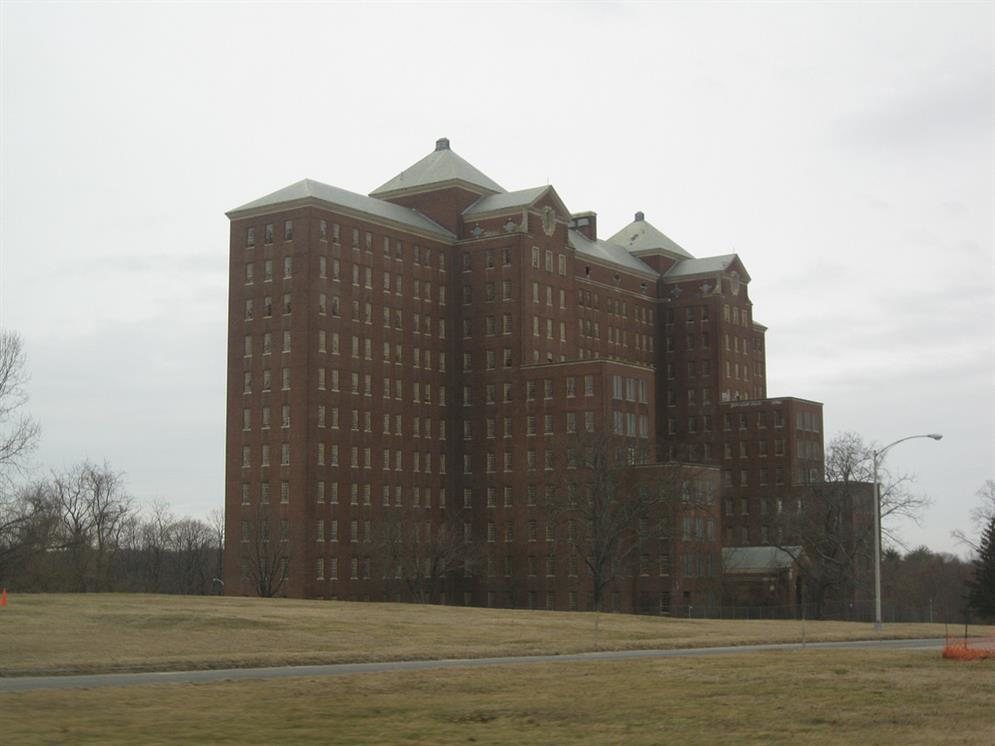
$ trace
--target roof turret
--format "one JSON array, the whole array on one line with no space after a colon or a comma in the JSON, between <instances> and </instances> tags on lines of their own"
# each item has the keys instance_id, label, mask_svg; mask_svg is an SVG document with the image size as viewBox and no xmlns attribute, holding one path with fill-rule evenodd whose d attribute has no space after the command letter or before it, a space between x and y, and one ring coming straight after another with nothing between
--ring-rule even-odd
<instances>
[{"instance_id":1,"label":"roof turret","mask_svg":"<svg viewBox=\"0 0 995 746\"><path fill-rule=\"evenodd\" d=\"M692 255L667 236L645 220L644 212L636 212L634 221L609 238L609 242L619 245L636 255L661 252L673 258L680 259L690 259Z\"/></svg>"},{"instance_id":2,"label":"roof turret","mask_svg":"<svg viewBox=\"0 0 995 746\"><path fill-rule=\"evenodd\" d=\"M448 138L441 138L436 141L435 150L370 193L371 196L382 198L397 194L427 191L429 187L461 186L479 194L505 193L503 188L468 162L451 150Z\"/></svg>"}]
</instances>

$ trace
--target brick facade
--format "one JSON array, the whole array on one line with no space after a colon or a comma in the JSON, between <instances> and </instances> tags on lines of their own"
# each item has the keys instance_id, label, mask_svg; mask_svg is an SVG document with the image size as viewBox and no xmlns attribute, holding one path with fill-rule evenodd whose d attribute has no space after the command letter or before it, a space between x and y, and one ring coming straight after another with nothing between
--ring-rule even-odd
<instances>
[{"instance_id":1,"label":"brick facade","mask_svg":"<svg viewBox=\"0 0 995 746\"><path fill-rule=\"evenodd\" d=\"M604 607L646 612L668 611L672 605L715 603L721 541L760 543L766 509L822 471L821 405L794 399L767 400L763 326L754 322L745 269L737 256L698 260L670 249L633 251L597 238L594 213L569 214L552 187L505 193L439 142L436 152L405 173L404 188L366 197L305 181L228 213L231 220L226 481L226 587L229 593L255 593L261 565L280 580L279 595L364 600L412 599L478 605L582 609L592 605L591 578L564 521L554 521L547 499L586 474L584 453L597 436L607 434L632 465L626 488L633 493L682 483L702 500L654 504L630 531L632 544L604 594ZM406 526L424 553L431 537L456 535L465 546L459 567L445 566L425 599L401 580L400 561L384 548L387 526ZM441 182L417 176L451 169Z\"/></svg>"}]
</instances>

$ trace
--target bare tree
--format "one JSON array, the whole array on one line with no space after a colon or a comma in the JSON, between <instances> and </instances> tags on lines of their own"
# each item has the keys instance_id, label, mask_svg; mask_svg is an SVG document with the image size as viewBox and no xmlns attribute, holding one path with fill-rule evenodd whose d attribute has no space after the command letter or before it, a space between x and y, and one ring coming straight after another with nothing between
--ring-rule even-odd
<instances>
[{"instance_id":1,"label":"bare tree","mask_svg":"<svg viewBox=\"0 0 995 746\"><path fill-rule=\"evenodd\" d=\"M824 482L806 487L798 496L786 502L777 500L772 521L776 545L794 558L800 567L808 601L815 605L815 616L822 616L831 604L848 606L859 596L868 595L874 542L873 529L874 492L873 487L873 444L866 444L856 432L837 434L827 445ZM912 491L913 478L909 475L895 475L879 462L878 472L881 498L882 534L896 545L903 546L901 540L889 523L900 517L916 520L929 502L927 498Z\"/></svg>"},{"instance_id":2,"label":"bare tree","mask_svg":"<svg viewBox=\"0 0 995 746\"><path fill-rule=\"evenodd\" d=\"M71 591L87 592L91 575L90 567L93 524L88 502L86 472L85 465L80 465L58 474L53 473L51 484L52 509L58 520L57 530L53 543L53 549L59 551L66 560L67 570L71 577Z\"/></svg>"},{"instance_id":3,"label":"bare tree","mask_svg":"<svg viewBox=\"0 0 995 746\"><path fill-rule=\"evenodd\" d=\"M125 543L125 537L132 532L136 514L133 499L124 492L121 476L106 463L99 467L86 461L60 473L53 473L50 488L51 511L58 518L50 548L63 556L71 579L70 588L77 591L111 590L114 584L114 563Z\"/></svg>"},{"instance_id":4,"label":"bare tree","mask_svg":"<svg viewBox=\"0 0 995 746\"><path fill-rule=\"evenodd\" d=\"M697 469L680 463L649 463L649 448L628 438L604 433L586 433L565 441L562 475L558 483L547 488L542 500L547 516L574 555L585 565L591 577L593 606L596 611L602 610L605 592L609 585L639 563L648 534L654 534L668 552L675 535L677 522L695 511L709 511L714 498Z\"/></svg>"},{"instance_id":5,"label":"bare tree","mask_svg":"<svg viewBox=\"0 0 995 746\"><path fill-rule=\"evenodd\" d=\"M969 515L973 534L977 538L972 538L960 529L953 531L951 535L961 543L966 545L974 552L980 551L981 535L985 529L995 517L995 480L988 479L977 491L976 495L979 499L979 504L970 511Z\"/></svg>"},{"instance_id":6,"label":"bare tree","mask_svg":"<svg viewBox=\"0 0 995 746\"><path fill-rule=\"evenodd\" d=\"M133 499L123 491L123 481L121 475L113 471L107 462L99 467L87 462L83 467L88 490L89 511L91 516L93 532L93 566L96 591L112 590L114 562L123 544L123 539L136 519Z\"/></svg>"},{"instance_id":7,"label":"bare tree","mask_svg":"<svg viewBox=\"0 0 995 746\"><path fill-rule=\"evenodd\" d=\"M15 497L0 500L0 586L26 589L43 590L47 579L39 566L49 545L53 527L48 485L44 482L37 482L21 488Z\"/></svg>"},{"instance_id":8,"label":"bare tree","mask_svg":"<svg viewBox=\"0 0 995 746\"><path fill-rule=\"evenodd\" d=\"M286 522L275 518L273 512L268 505L257 504L253 520L242 519L241 554L243 573L248 579L254 592L261 597L272 597L278 595L283 588L287 580L289 557L289 547L288 538L285 534Z\"/></svg>"},{"instance_id":9,"label":"bare tree","mask_svg":"<svg viewBox=\"0 0 995 746\"><path fill-rule=\"evenodd\" d=\"M187 518L176 522L171 532L171 555L175 564L176 590L184 594L203 594L207 592L212 578L211 567L214 555L213 536L211 528L204 522L194 519Z\"/></svg>"},{"instance_id":10,"label":"bare tree","mask_svg":"<svg viewBox=\"0 0 995 746\"><path fill-rule=\"evenodd\" d=\"M882 590L884 602L896 619L915 622L938 621L956 622L961 620L964 607L963 588L970 576L971 565L952 555L932 552L925 546L919 546L903 556L891 549L885 553L882 566Z\"/></svg>"},{"instance_id":11,"label":"bare tree","mask_svg":"<svg viewBox=\"0 0 995 746\"><path fill-rule=\"evenodd\" d=\"M141 525L138 552L142 587L148 592L156 593L164 590L163 582L166 569L166 557L172 540L171 536L175 519L170 512L168 504L161 502L155 502L152 507L149 516Z\"/></svg>"},{"instance_id":12,"label":"bare tree","mask_svg":"<svg viewBox=\"0 0 995 746\"><path fill-rule=\"evenodd\" d=\"M0 495L11 486L12 473L23 473L27 458L36 446L40 435L40 426L29 416L20 412L28 400L26 388L28 377L26 370L26 356L21 338L14 332L0 330Z\"/></svg>"},{"instance_id":13,"label":"bare tree","mask_svg":"<svg viewBox=\"0 0 995 746\"><path fill-rule=\"evenodd\" d=\"M220 593L223 593L224 561L225 523L225 515L223 510L213 509L208 516L208 524L211 528L213 540L215 547L215 561L212 570L212 591L216 583L221 583Z\"/></svg>"},{"instance_id":14,"label":"bare tree","mask_svg":"<svg viewBox=\"0 0 995 746\"><path fill-rule=\"evenodd\" d=\"M385 583L401 583L411 599L419 603L428 603L438 600L445 587L446 579L456 573L474 569L478 560L476 545L467 541L463 534L463 527L451 519L440 525L423 519L417 511L409 510L403 513L392 511L386 515L375 550L381 565Z\"/></svg>"}]
</instances>

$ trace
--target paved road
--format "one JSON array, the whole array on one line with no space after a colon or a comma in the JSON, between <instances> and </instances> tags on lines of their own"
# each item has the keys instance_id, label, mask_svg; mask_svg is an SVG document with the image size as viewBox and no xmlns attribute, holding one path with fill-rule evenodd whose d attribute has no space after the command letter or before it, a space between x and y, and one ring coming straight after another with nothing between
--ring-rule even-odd
<instances>
[{"instance_id":1,"label":"paved road","mask_svg":"<svg viewBox=\"0 0 995 746\"><path fill-rule=\"evenodd\" d=\"M908 640L876 640L837 642L794 643L675 649L607 651L574 654L384 662L207 670L28 677L0 677L0 693L43 689L88 688L155 684L200 683L295 677L320 677L407 670L460 669L500 665L594 661L724 655L771 651L793 651L807 649L943 649L944 639L912 639Z\"/></svg>"}]
</instances>

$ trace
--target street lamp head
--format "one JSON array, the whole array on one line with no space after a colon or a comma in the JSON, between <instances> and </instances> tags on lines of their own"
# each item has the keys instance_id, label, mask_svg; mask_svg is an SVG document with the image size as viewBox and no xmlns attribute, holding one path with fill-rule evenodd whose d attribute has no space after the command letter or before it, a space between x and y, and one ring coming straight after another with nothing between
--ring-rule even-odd
<instances>
[{"instance_id":1,"label":"street lamp head","mask_svg":"<svg viewBox=\"0 0 995 746\"><path fill-rule=\"evenodd\" d=\"M941 440L943 437L943 435L938 433L932 433L927 436L928 437L937 441Z\"/></svg>"}]
</instances>

